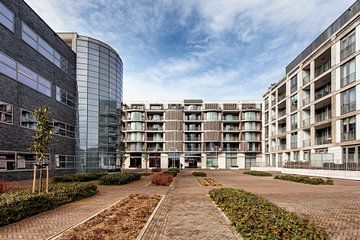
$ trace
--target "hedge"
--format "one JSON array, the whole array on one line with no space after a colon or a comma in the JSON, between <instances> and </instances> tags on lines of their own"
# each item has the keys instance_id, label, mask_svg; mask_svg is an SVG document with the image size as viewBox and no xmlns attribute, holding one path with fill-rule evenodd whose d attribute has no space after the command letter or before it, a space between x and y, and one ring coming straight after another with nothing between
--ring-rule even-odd
<instances>
[{"instance_id":1,"label":"hedge","mask_svg":"<svg viewBox=\"0 0 360 240\"><path fill-rule=\"evenodd\" d=\"M291 181L299 183L309 184L316 185L333 185L333 181L332 179L328 179L324 180L323 178L317 178L305 176L284 175L279 175L274 177L276 179L284 180L287 181Z\"/></svg>"},{"instance_id":2,"label":"hedge","mask_svg":"<svg viewBox=\"0 0 360 240\"><path fill-rule=\"evenodd\" d=\"M267 172L259 171L244 171L243 174L251 175L256 176L272 176L272 174Z\"/></svg>"},{"instance_id":3,"label":"hedge","mask_svg":"<svg viewBox=\"0 0 360 240\"><path fill-rule=\"evenodd\" d=\"M55 176L52 181L56 183L59 182L85 182L90 181L97 180L101 177L105 175L107 175L107 173L79 173L75 174L71 174L62 176Z\"/></svg>"},{"instance_id":4,"label":"hedge","mask_svg":"<svg viewBox=\"0 0 360 240\"><path fill-rule=\"evenodd\" d=\"M0 226L4 226L16 222L20 220L57 207L71 202L91 196L97 193L97 188L95 184L91 183L60 183L56 184L50 185L49 189L49 193L33 193L29 190L25 190L21 191L2 194L0 198Z\"/></svg>"},{"instance_id":5,"label":"hedge","mask_svg":"<svg viewBox=\"0 0 360 240\"><path fill-rule=\"evenodd\" d=\"M138 180L141 178L141 175L136 173L125 173L123 174L111 174L103 176L99 179L99 184L102 185L123 185L129 183L133 181Z\"/></svg>"},{"instance_id":6,"label":"hedge","mask_svg":"<svg viewBox=\"0 0 360 240\"><path fill-rule=\"evenodd\" d=\"M173 176L170 174L162 172L163 173L158 173L153 176L152 179L152 183L156 185L166 186L170 186L173 181Z\"/></svg>"},{"instance_id":7,"label":"hedge","mask_svg":"<svg viewBox=\"0 0 360 240\"><path fill-rule=\"evenodd\" d=\"M205 172L192 172L192 175L196 177L206 177L207 176Z\"/></svg>"},{"instance_id":8,"label":"hedge","mask_svg":"<svg viewBox=\"0 0 360 240\"><path fill-rule=\"evenodd\" d=\"M241 236L244 239L300 239L309 239L324 240L330 239L326 232L320 228L313 226L308 220L300 218L293 213L289 212L262 198L250 193L238 189L223 188L219 189L214 189L209 192L211 198L227 216L236 230Z\"/></svg>"}]
</instances>

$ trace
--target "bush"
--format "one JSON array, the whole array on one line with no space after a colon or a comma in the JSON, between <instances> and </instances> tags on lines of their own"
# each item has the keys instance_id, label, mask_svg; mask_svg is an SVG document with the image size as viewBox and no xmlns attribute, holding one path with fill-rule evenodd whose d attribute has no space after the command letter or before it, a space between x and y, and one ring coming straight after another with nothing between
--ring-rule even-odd
<instances>
[{"instance_id":1,"label":"bush","mask_svg":"<svg viewBox=\"0 0 360 240\"><path fill-rule=\"evenodd\" d=\"M294 213L289 212L262 198L250 193L238 189L222 188L220 189L214 189L209 192L211 199L225 212L232 224L243 239L312 239L316 240L321 239L329 239L327 233L323 230L312 225L308 220L297 217Z\"/></svg>"},{"instance_id":2,"label":"bush","mask_svg":"<svg viewBox=\"0 0 360 240\"><path fill-rule=\"evenodd\" d=\"M177 173L181 171L177 168L173 167L171 168L169 168L168 171L173 172L177 172Z\"/></svg>"},{"instance_id":3,"label":"bush","mask_svg":"<svg viewBox=\"0 0 360 240\"><path fill-rule=\"evenodd\" d=\"M272 176L272 174L267 172L259 171L244 171L243 174L251 175L256 176Z\"/></svg>"},{"instance_id":4,"label":"bush","mask_svg":"<svg viewBox=\"0 0 360 240\"><path fill-rule=\"evenodd\" d=\"M153 167L152 172L161 172L161 168L154 168Z\"/></svg>"},{"instance_id":5,"label":"bush","mask_svg":"<svg viewBox=\"0 0 360 240\"><path fill-rule=\"evenodd\" d=\"M141 178L141 175L136 173L125 173L123 174L111 174L103 176L99 179L99 184L102 185L123 185L129 183L133 181L138 180Z\"/></svg>"},{"instance_id":6,"label":"bush","mask_svg":"<svg viewBox=\"0 0 360 240\"><path fill-rule=\"evenodd\" d=\"M12 188L11 184L3 180L0 180L0 194L2 194L8 192L12 190Z\"/></svg>"},{"instance_id":7,"label":"bush","mask_svg":"<svg viewBox=\"0 0 360 240\"><path fill-rule=\"evenodd\" d=\"M97 188L95 184L91 183L62 183L60 184L54 184L49 187L49 193L33 193L29 190L6 193L0 196L0 226L4 226L16 222L20 220L54 208L77 200L91 196L97 193Z\"/></svg>"},{"instance_id":8,"label":"bush","mask_svg":"<svg viewBox=\"0 0 360 240\"><path fill-rule=\"evenodd\" d=\"M276 179L284 180L286 181L290 181L307 184L318 185L333 185L333 181L332 179L328 179L324 180L323 178L312 178L307 176L303 176L285 175L279 175L274 177Z\"/></svg>"},{"instance_id":9,"label":"bush","mask_svg":"<svg viewBox=\"0 0 360 240\"><path fill-rule=\"evenodd\" d=\"M158 185L165 186L169 186L173 181L173 176L167 173L159 173L155 175L152 178L152 183Z\"/></svg>"},{"instance_id":10,"label":"bush","mask_svg":"<svg viewBox=\"0 0 360 240\"><path fill-rule=\"evenodd\" d=\"M85 182L90 181L97 180L101 177L105 175L107 175L107 173L78 173L76 174L72 174L61 176L57 176L53 177L53 182L57 183L60 182Z\"/></svg>"},{"instance_id":11,"label":"bush","mask_svg":"<svg viewBox=\"0 0 360 240\"><path fill-rule=\"evenodd\" d=\"M205 172L192 172L192 175L196 177L206 177L207 176Z\"/></svg>"},{"instance_id":12,"label":"bush","mask_svg":"<svg viewBox=\"0 0 360 240\"><path fill-rule=\"evenodd\" d=\"M170 170L162 172L165 174L168 174L172 176L172 177L176 177L177 176L177 172L175 171L168 171Z\"/></svg>"}]
</instances>

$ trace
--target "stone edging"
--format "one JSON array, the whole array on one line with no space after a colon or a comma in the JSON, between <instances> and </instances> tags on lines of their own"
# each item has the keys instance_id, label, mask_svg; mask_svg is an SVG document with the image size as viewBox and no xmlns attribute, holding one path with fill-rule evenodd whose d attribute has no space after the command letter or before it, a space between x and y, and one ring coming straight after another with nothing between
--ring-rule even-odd
<instances>
[{"instance_id":1,"label":"stone edging","mask_svg":"<svg viewBox=\"0 0 360 240\"><path fill-rule=\"evenodd\" d=\"M55 240L62 236L65 232L78 226L93 218L99 214L110 208L118 203L124 199L126 197L123 197L119 199L119 200L105 208L101 210L100 210L94 214L82 221L81 222L67 228L66 229L59 232L47 238L46 240Z\"/></svg>"},{"instance_id":2,"label":"stone edging","mask_svg":"<svg viewBox=\"0 0 360 240\"><path fill-rule=\"evenodd\" d=\"M243 239L240 235L233 227L231 224L231 222L226 215L217 205L210 197L208 193L207 196L207 198L208 196L210 200L218 210L220 214L230 228L231 232L236 236L238 240L243 240Z\"/></svg>"},{"instance_id":3,"label":"stone edging","mask_svg":"<svg viewBox=\"0 0 360 240\"><path fill-rule=\"evenodd\" d=\"M140 240L143 236L148 227L153 219L165 197L165 195L162 195L162 196L156 207L150 216L142 229L136 238L136 240Z\"/></svg>"}]
</instances>

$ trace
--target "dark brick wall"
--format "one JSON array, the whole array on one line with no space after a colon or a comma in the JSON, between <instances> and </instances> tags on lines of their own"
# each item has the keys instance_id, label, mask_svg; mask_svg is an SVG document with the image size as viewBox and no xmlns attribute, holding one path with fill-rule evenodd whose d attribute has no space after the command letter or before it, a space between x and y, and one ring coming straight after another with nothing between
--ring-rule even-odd
<instances>
[{"instance_id":1,"label":"dark brick wall","mask_svg":"<svg viewBox=\"0 0 360 240\"><path fill-rule=\"evenodd\" d=\"M48 105L51 110L51 117L68 124L76 126L76 110L56 101L56 91L55 86L57 85L72 94L76 96L76 81L74 75L70 76L64 72L31 47L21 40L21 22L23 21L35 31L55 49L70 62L71 66L75 66L76 60L75 54L48 26L28 5L21 0L1 0L15 15L15 32L13 33L0 24L0 50L22 64L41 75L52 82L52 91L51 98L6 76L0 74L0 100L8 103L13 104L13 125L0 124L0 150L28 152L34 131L20 127L20 112L21 108L31 111L36 108L43 105ZM52 164L51 162L52 175L60 171L54 169L55 154L75 155L75 140L60 136L55 136L50 148ZM19 179L28 178L32 172L17 172L0 173L0 178L5 178L4 173L7 179Z\"/></svg>"}]
</instances>

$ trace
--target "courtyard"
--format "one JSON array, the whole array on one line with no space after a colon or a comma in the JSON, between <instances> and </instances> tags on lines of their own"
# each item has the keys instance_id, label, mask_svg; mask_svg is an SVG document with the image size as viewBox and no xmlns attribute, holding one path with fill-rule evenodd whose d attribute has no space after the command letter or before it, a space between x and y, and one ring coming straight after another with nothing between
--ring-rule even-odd
<instances>
[{"instance_id":1,"label":"courtyard","mask_svg":"<svg viewBox=\"0 0 360 240\"><path fill-rule=\"evenodd\" d=\"M104 209L131 194L157 194L165 196L158 208L138 238L145 239L239 239L239 237L224 215L211 200L208 195L209 190L221 187L202 187L191 174L192 170L187 169L180 172L170 187L151 185L151 176L146 176L137 181L121 186L98 186L99 193L94 196L62 206L57 208L25 219L19 222L0 228L0 239L54 239L72 227L95 215ZM224 187L238 188L259 195L283 208L309 220L314 224L325 229L332 239L360 239L360 198L359 183L355 181L343 180L334 180L334 185L310 185L273 179L273 177L260 177L245 175L240 171L228 170L205 170L207 176L216 180ZM21 183L24 188L29 182L25 181Z\"/></svg>"}]
</instances>

